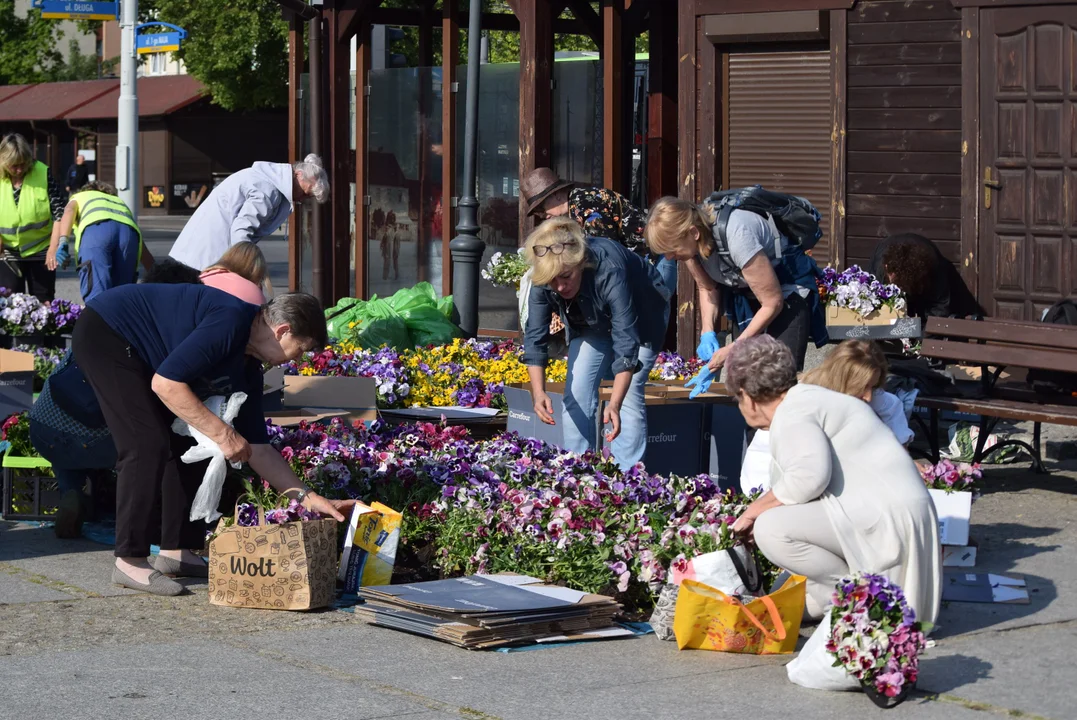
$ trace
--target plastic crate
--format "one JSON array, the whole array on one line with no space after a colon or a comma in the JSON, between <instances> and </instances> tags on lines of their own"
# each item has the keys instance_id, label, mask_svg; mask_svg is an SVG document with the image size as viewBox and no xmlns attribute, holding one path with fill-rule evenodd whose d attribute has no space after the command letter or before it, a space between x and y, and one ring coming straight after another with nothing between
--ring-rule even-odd
<instances>
[{"instance_id":1,"label":"plastic crate","mask_svg":"<svg viewBox=\"0 0 1077 720\"><path fill-rule=\"evenodd\" d=\"M3 503L0 507L0 517L7 520L27 520L36 521L52 519L59 504L61 494L55 478L43 475L38 471L52 467L45 458L4 455L2 463L3 492L2 499Z\"/></svg>"}]
</instances>

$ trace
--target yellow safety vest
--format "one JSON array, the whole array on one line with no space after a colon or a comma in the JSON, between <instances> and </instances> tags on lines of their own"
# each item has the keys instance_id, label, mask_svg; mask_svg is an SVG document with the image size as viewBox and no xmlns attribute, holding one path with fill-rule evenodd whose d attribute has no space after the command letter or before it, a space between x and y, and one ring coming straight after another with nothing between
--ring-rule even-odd
<instances>
[{"instance_id":1,"label":"yellow safety vest","mask_svg":"<svg viewBox=\"0 0 1077 720\"><path fill-rule=\"evenodd\" d=\"M133 219L131 211L120 198L103 192L90 190L77 193L70 198L76 205L76 213L74 225L75 240L74 251L77 258L84 230L91 225L102 222L112 221L127 225L135 230L139 236L139 261L141 257L143 242L140 229Z\"/></svg>"},{"instance_id":2,"label":"yellow safety vest","mask_svg":"<svg viewBox=\"0 0 1077 720\"><path fill-rule=\"evenodd\" d=\"M30 171L24 177L18 204L14 201L14 189L9 177L0 180L0 240L5 246L17 249L21 257L27 257L47 249L50 241L53 221L48 193L47 166L36 160Z\"/></svg>"}]
</instances>

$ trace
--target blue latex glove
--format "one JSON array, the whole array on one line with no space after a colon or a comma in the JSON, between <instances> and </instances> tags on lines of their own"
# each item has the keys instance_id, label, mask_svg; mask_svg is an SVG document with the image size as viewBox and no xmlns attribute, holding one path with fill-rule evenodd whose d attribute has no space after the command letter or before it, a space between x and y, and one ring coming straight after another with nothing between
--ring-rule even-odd
<instances>
[{"instance_id":1,"label":"blue latex glove","mask_svg":"<svg viewBox=\"0 0 1077 720\"><path fill-rule=\"evenodd\" d=\"M685 388L693 388L688 399L694 399L700 394L707 391L715 378L715 371L706 366L700 370L698 374L686 383Z\"/></svg>"},{"instance_id":2,"label":"blue latex glove","mask_svg":"<svg viewBox=\"0 0 1077 720\"><path fill-rule=\"evenodd\" d=\"M67 242L65 241L60 243L56 253L56 261L58 265L62 267L66 266L71 259Z\"/></svg>"},{"instance_id":3,"label":"blue latex glove","mask_svg":"<svg viewBox=\"0 0 1077 720\"><path fill-rule=\"evenodd\" d=\"M716 333L712 332L703 333L700 338L700 342L697 348L697 356L703 362L709 362L714 353L720 349L720 345Z\"/></svg>"}]
</instances>

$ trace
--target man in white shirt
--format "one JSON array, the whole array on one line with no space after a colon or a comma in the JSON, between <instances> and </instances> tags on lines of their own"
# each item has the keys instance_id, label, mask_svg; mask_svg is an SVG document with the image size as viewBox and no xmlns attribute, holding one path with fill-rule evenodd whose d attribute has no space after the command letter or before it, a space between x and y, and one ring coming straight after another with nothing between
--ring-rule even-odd
<instances>
[{"instance_id":1,"label":"man in white shirt","mask_svg":"<svg viewBox=\"0 0 1077 720\"><path fill-rule=\"evenodd\" d=\"M329 200L329 182L320 157L312 154L297 164L259 162L226 178L199 206L178 237L169 254L172 258L197 270L202 270L214 264L231 245L244 241L257 242L275 231L289 218L296 206L312 197L320 204Z\"/></svg>"}]
</instances>

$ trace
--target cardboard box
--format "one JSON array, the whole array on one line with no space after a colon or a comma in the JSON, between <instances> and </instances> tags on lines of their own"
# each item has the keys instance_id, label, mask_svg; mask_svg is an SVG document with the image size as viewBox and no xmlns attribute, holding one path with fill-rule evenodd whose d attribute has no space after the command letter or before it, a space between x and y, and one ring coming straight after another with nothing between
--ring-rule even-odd
<instances>
[{"instance_id":1,"label":"cardboard box","mask_svg":"<svg viewBox=\"0 0 1077 720\"><path fill-rule=\"evenodd\" d=\"M867 316L863 316L850 309L829 305L826 309L826 326L846 327L851 326L888 326L905 317L904 312L896 312L892 309L884 306Z\"/></svg>"},{"instance_id":2,"label":"cardboard box","mask_svg":"<svg viewBox=\"0 0 1077 720\"><path fill-rule=\"evenodd\" d=\"M939 526L940 541L942 545L961 546L969 545L969 529L971 513L972 493L966 491L948 493L942 490L929 489L929 493L935 505Z\"/></svg>"},{"instance_id":3,"label":"cardboard box","mask_svg":"<svg viewBox=\"0 0 1077 720\"><path fill-rule=\"evenodd\" d=\"M943 564L944 567L959 567L970 568L975 567L977 552L977 546L942 546Z\"/></svg>"},{"instance_id":4,"label":"cardboard box","mask_svg":"<svg viewBox=\"0 0 1077 720\"><path fill-rule=\"evenodd\" d=\"M26 411L33 405L34 355L0 348L0 418Z\"/></svg>"},{"instance_id":5,"label":"cardboard box","mask_svg":"<svg viewBox=\"0 0 1077 720\"><path fill-rule=\"evenodd\" d=\"M563 401L564 383L547 383L546 391L550 398L553 406L553 418L557 424L552 426L543 423L537 416L533 409L534 404L529 385L507 385L504 389L508 406L506 425L506 431L519 433L522 437L537 439L558 447L563 447Z\"/></svg>"},{"instance_id":6,"label":"cardboard box","mask_svg":"<svg viewBox=\"0 0 1077 720\"><path fill-rule=\"evenodd\" d=\"M339 416L348 421L372 422L378 418L376 388L374 380L370 378L326 376L284 376L279 408L263 407L266 417L275 423L283 426L294 425L303 420L313 422Z\"/></svg>"}]
</instances>

